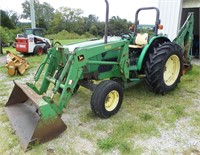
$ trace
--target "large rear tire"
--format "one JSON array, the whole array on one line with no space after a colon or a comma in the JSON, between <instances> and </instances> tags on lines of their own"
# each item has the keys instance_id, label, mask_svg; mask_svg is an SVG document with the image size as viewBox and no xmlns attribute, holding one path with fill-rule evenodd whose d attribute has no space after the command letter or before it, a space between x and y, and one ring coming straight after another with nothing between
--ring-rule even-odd
<instances>
[{"instance_id":1,"label":"large rear tire","mask_svg":"<svg viewBox=\"0 0 200 155\"><path fill-rule=\"evenodd\" d=\"M166 42L157 48L154 49L154 52L149 54L149 58L146 63L145 73L146 75L146 81L151 90L159 94L164 94L176 88L177 84L181 81L180 80L182 74L183 66L183 53L181 47L174 43L170 42Z\"/></svg>"},{"instance_id":2,"label":"large rear tire","mask_svg":"<svg viewBox=\"0 0 200 155\"><path fill-rule=\"evenodd\" d=\"M107 80L103 81L97 85L92 95L91 100L91 108L94 113L99 116L103 118L108 118L116 113L117 113L121 106L123 99L123 87L118 83L114 81L110 80Z\"/></svg>"}]
</instances>

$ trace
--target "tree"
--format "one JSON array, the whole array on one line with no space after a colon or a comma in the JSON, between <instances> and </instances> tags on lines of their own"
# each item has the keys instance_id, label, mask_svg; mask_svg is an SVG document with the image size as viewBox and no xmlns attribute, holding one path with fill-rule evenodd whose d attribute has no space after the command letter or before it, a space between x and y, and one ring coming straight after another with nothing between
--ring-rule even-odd
<instances>
[{"instance_id":1,"label":"tree","mask_svg":"<svg viewBox=\"0 0 200 155\"><path fill-rule=\"evenodd\" d=\"M99 22L97 23L98 35L102 37L103 37L105 32L105 22Z\"/></svg>"},{"instance_id":2,"label":"tree","mask_svg":"<svg viewBox=\"0 0 200 155\"><path fill-rule=\"evenodd\" d=\"M37 15L36 20L37 24L38 22L38 27L42 27L47 29L50 25L51 20L52 22L54 12L54 8L49 4L45 2L42 4L40 4L38 10L37 10L39 14L35 14Z\"/></svg>"},{"instance_id":3,"label":"tree","mask_svg":"<svg viewBox=\"0 0 200 155\"><path fill-rule=\"evenodd\" d=\"M11 30L6 27L4 27L0 26L0 54L3 54L2 44L7 43L12 41L12 39L13 33L11 31L13 30Z\"/></svg>"},{"instance_id":4,"label":"tree","mask_svg":"<svg viewBox=\"0 0 200 155\"><path fill-rule=\"evenodd\" d=\"M95 25L97 27L99 20L97 16L90 14L89 16L84 18L84 31L89 31L92 25L93 27Z\"/></svg>"},{"instance_id":5,"label":"tree","mask_svg":"<svg viewBox=\"0 0 200 155\"><path fill-rule=\"evenodd\" d=\"M20 15L18 15L16 11L12 10L8 10L7 12L6 10L8 17L9 15L10 20L12 21L15 26L16 26L20 17Z\"/></svg>"},{"instance_id":6,"label":"tree","mask_svg":"<svg viewBox=\"0 0 200 155\"><path fill-rule=\"evenodd\" d=\"M54 9L50 4L45 2L41 4L38 2L36 2L34 1L35 12L36 22L37 27L41 27L47 29L49 28L50 24L51 20L52 21L54 14ZM26 19L29 18L30 18L30 5L28 0L26 0L23 4L22 2L23 12L22 17Z\"/></svg>"},{"instance_id":7,"label":"tree","mask_svg":"<svg viewBox=\"0 0 200 155\"><path fill-rule=\"evenodd\" d=\"M23 3L22 4L23 11L22 18L28 19L26 18L30 18L30 4L28 0L27 0ZM36 4L34 1L34 5L36 8Z\"/></svg>"},{"instance_id":8,"label":"tree","mask_svg":"<svg viewBox=\"0 0 200 155\"><path fill-rule=\"evenodd\" d=\"M93 24L93 26L92 24L89 30L89 32L95 36L97 36L98 32L97 26Z\"/></svg>"},{"instance_id":9,"label":"tree","mask_svg":"<svg viewBox=\"0 0 200 155\"><path fill-rule=\"evenodd\" d=\"M60 7L59 10L62 14L64 19L64 21L70 22L74 22L78 20L81 15L83 14L83 10L79 9L75 9L67 7Z\"/></svg>"},{"instance_id":10,"label":"tree","mask_svg":"<svg viewBox=\"0 0 200 155\"><path fill-rule=\"evenodd\" d=\"M49 33L53 33L54 34L59 32L63 30L64 30L64 26L63 21L64 21L62 15L62 13L57 10L56 11L55 13L54 13L52 21L50 23Z\"/></svg>"},{"instance_id":11,"label":"tree","mask_svg":"<svg viewBox=\"0 0 200 155\"><path fill-rule=\"evenodd\" d=\"M80 35L84 34L85 30L84 32L84 19L81 17L79 17L78 19L77 17L77 21L72 23L73 27L73 32L78 33Z\"/></svg>"},{"instance_id":12,"label":"tree","mask_svg":"<svg viewBox=\"0 0 200 155\"><path fill-rule=\"evenodd\" d=\"M109 34L112 35L121 35L121 33L128 33L128 27L129 27L128 23L126 19L122 19L118 16L114 16L110 19L109 24Z\"/></svg>"},{"instance_id":13,"label":"tree","mask_svg":"<svg viewBox=\"0 0 200 155\"><path fill-rule=\"evenodd\" d=\"M77 32L77 30L79 34L81 34L80 30L84 29L82 28L82 24L83 24L81 15L83 14L83 10L79 9L75 9L66 7L60 7L59 10L61 12L63 19L63 21L65 29L66 30L69 32Z\"/></svg>"},{"instance_id":14,"label":"tree","mask_svg":"<svg viewBox=\"0 0 200 155\"><path fill-rule=\"evenodd\" d=\"M14 29L15 27L14 23L13 23L8 14L8 13L2 10L0 10L0 17L1 15L0 20L1 18L0 22L1 20L1 25L2 27L6 27L10 29Z\"/></svg>"},{"instance_id":15,"label":"tree","mask_svg":"<svg viewBox=\"0 0 200 155\"><path fill-rule=\"evenodd\" d=\"M46 29L48 33L52 33L55 34L64 30L70 33L74 32L80 35L87 34L89 33L96 36L104 36L105 22L103 22L99 21L99 17L96 16L91 14L87 17L83 17L82 14L83 14L83 10L66 7L61 7L55 11L53 7L47 3L45 3L45 2L41 4L38 2L34 2L35 4L36 24L38 27L42 27ZM118 16L114 16L110 19L109 23L109 27L108 31L109 35L121 35L121 33L128 33L128 28L130 23L128 23L126 19L122 19ZM23 13L22 17L25 18L29 18L30 16L30 8L29 1L27 0L22 4L23 9Z\"/></svg>"}]
</instances>

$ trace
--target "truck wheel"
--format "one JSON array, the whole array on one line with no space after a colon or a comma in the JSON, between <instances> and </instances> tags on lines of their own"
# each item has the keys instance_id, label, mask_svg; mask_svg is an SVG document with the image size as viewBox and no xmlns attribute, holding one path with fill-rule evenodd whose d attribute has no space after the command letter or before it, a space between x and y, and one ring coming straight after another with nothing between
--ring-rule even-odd
<instances>
[{"instance_id":1,"label":"truck wheel","mask_svg":"<svg viewBox=\"0 0 200 155\"><path fill-rule=\"evenodd\" d=\"M118 83L114 81L110 80L105 80L107 81L103 81L97 85L92 95L91 100L91 108L94 113L99 116L103 118L108 118L116 113L117 113L121 106L123 99L123 90L122 86Z\"/></svg>"},{"instance_id":2,"label":"truck wheel","mask_svg":"<svg viewBox=\"0 0 200 155\"><path fill-rule=\"evenodd\" d=\"M40 46L36 46L34 49L34 54L38 55L42 55L43 53L43 48Z\"/></svg>"},{"instance_id":3,"label":"truck wheel","mask_svg":"<svg viewBox=\"0 0 200 155\"><path fill-rule=\"evenodd\" d=\"M146 77L146 81L151 90L159 94L164 94L174 89L180 81L181 75L182 75L183 65L183 53L181 48L177 44L170 42L166 42L159 47L154 49L154 53L150 53L149 58L146 63L146 67L145 71Z\"/></svg>"}]
</instances>

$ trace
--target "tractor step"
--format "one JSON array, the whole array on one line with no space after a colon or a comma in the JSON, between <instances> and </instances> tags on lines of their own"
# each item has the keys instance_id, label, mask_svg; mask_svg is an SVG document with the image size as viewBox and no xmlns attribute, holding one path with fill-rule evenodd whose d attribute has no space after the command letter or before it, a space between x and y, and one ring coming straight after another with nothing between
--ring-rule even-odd
<instances>
[{"instance_id":1,"label":"tractor step","mask_svg":"<svg viewBox=\"0 0 200 155\"><path fill-rule=\"evenodd\" d=\"M131 65L129 68L130 71L134 70L132 71L136 70L135 71L137 70L137 66L135 65Z\"/></svg>"}]
</instances>

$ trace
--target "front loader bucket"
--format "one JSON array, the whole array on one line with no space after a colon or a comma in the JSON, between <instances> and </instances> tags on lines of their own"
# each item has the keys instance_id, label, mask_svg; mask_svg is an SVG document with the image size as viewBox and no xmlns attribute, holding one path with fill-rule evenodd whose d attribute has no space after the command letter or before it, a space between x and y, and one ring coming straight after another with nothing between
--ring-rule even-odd
<instances>
[{"instance_id":1,"label":"front loader bucket","mask_svg":"<svg viewBox=\"0 0 200 155\"><path fill-rule=\"evenodd\" d=\"M51 108L50 104L45 101L41 96L36 93L30 88L25 84L21 84L14 81L15 85L13 90L8 101L5 106L5 110L8 117L14 129L16 134L19 138L20 139L20 143L25 152L26 149L27 151L28 146L36 141L39 142L44 142L49 140L57 136L66 129L66 126L62 120L59 115L58 116L52 108Z\"/></svg>"}]
</instances>

